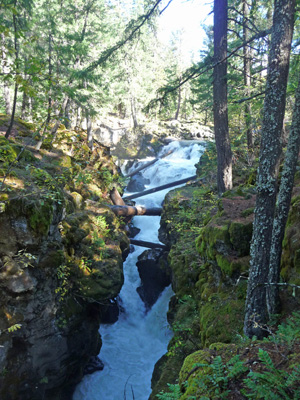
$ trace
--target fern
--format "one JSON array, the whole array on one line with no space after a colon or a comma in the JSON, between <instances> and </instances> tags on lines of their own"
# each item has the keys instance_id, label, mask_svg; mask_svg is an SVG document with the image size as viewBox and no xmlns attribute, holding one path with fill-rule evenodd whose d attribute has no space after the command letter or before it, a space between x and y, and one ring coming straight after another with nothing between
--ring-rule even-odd
<instances>
[{"instance_id":1,"label":"fern","mask_svg":"<svg viewBox=\"0 0 300 400\"><path fill-rule=\"evenodd\" d=\"M232 358L229 361L227 365L228 369L228 376L227 374L228 379L234 379L242 375L249 370L248 369L242 360L240 360L240 356L238 355L237 355Z\"/></svg>"},{"instance_id":2,"label":"fern","mask_svg":"<svg viewBox=\"0 0 300 400\"><path fill-rule=\"evenodd\" d=\"M258 352L260 359L264 365L270 369L271 371L276 372L278 372L277 371L268 353L262 349L260 347L258 351Z\"/></svg>"},{"instance_id":3,"label":"fern","mask_svg":"<svg viewBox=\"0 0 300 400\"><path fill-rule=\"evenodd\" d=\"M181 396L180 388L178 384L167 384L170 391L171 392L164 392L162 391L158 394L155 396L160 400L179 400Z\"/></svg>"},{"instance_id":4,"label":"fern","mask_svg":"<svg viewBox=\"0 0 300 400\"><path fill-rule=\"evenodd\" d=\"M274 365L269 354L265 351L259 348L259 356L262 363L267 369L266 371L258 372L250 372L244 382L248 390L242 392L247 398L254 399L276 400L289 399L299 399L299 388L296 392L292 388L293 384L296 386L300 378L300 365L296 366L290 375L285 371L277 369Z\"/></svg>"},{"instance_id":5,"label":"fern","mask_svg":"<svg viewBox=\"0 0 300 400\"><path fill-rule=\"evenodd\" d=\"M17 331L19 329L21 329L22 325L20 324L15 324L11 326L6 330L10 333Z\"/></svg>"},{"instance_id":6,"label":"fern","mask_svg":"<svg viewBox=\"0 0 300 400\"><path fill-rule=\"evenodd\" d=\"M270 336L267 340L268 341L278 344L286 345L290 351L294 344L294 343L300 340L300 312L294 312L291 318L289 318L287 322L279 325L275 335Z\"/></svg>"}]
</instances>

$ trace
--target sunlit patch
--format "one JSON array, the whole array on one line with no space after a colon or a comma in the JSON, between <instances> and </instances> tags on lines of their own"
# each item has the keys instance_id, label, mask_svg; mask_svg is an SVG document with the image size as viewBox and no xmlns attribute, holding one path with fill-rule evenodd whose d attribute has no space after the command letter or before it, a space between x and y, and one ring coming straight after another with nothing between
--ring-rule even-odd
<instances>
[{"instance_id":1,"label":"sunlit patch","mask_svg":"<svg viewBox=\"0 0 300 400\"><path fill-rule=\"evenodd\" d=\"M5 315L8 321L12 319L12 315L9 313L5 311Z\"/></svg>"},{"instance_id":2,"label":"sunlit patch","mask_svg":"<svg viewBox=\"0 0 300 400\"><path fill-rule=\"evenodd\" d=\"M5 180L5 185L10 188L13 189L24 189L25 185L24 186L24 181L16 177L10 177L8 176Z\"/></svg>"}]
</instances>

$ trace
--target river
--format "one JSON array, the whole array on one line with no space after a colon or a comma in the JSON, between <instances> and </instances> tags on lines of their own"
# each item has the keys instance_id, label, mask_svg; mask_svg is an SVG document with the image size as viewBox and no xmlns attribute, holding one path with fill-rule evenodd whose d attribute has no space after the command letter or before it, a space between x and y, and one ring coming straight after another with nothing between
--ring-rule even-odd
<instances>
[{"instance_id":1,"label":"river","mask_svg":"<svg viewBox=\"0 0 300 400\"><path fill-rule=\"evenodd\" d=\"M101 325L100 332L103 343L99 357L104 362L104 369L84 377L82 381L77 387L72 400L147 400L151 392L151 378L155 364L166 351L172 335L167 322L167 313L169 300L173 293L171 287L165 289L150 311L146 313L145 307L136 290L140 285L140 280L136 264L138 256L147 249L134 245L134 251L129 254L124 264L124 271L125 281L119 296L122 310L117 323ZM171 154L157 162L143 171L143 176L151 181L146 188L147 189L158 186L191 176L195 174L195 166L204 150L204 143L192 141L174 141L161 149L160 156L172 150ZM135 216L134 225L142 230L134 239L144 240L159 243L158 232L161 217L147 216ZM171 189L167 189L136 199L136 204L152 207L161 207L165 194ZM148 162L148 159L141 162Z\"/></svg>"}]
</instances>

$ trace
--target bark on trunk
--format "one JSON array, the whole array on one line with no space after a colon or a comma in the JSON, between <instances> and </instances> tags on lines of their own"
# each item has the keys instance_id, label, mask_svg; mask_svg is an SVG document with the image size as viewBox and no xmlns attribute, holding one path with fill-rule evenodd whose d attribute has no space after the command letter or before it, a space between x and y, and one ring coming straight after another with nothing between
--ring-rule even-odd
<instances>
[{"instance_id":1,"label":"bark on trunk","mask_svg":"<svg viewBox=\"0 0 300 400\"><path fill-rule=\"evenodd\" d=\"M246 129L249 164L252 165L254 160L254 149L252 128L251 117L251 104L248 100L245 104L244 110ZM249 99L251 92L251 50L249 45L245 45L243 48L244 64L244 72L245 96ZM250 0L243 0L243 19L244 17L243 26L243 41L246 42L249 40L249 36L248 21L250 13L250 8L248 2Z\"/></svg>"},{"instance_id":2,"label":"bark on trunk","mask_svg":"<svg viewBox=\"0 0 300 400\"><path fill-rule=\"evenodd\" d=\"M92 152L93 150L93 143L92 126L91 118L90 114L88 110L86 110L86 115L87 133L87 137L88 147L89 147Z\"/></svg>"},{"instance_id":3,"label":"bark on trunk","mask_svg":"<svg viewBox=\"0 0 300 400\"><path fill-rule=\"evenodd\" d=\"M295 5L295 0L277 0L275 4L271 44L269 59L263 119L259 169L258 175L256 208L251 247L251 260L247 293L244 332L249 337L256 336L260 338L266 335L263 326L267 321L268 317L266 297L266 285L268 278L270 255L272 231L277 190L277 179L281 150L281 136L285 107L287 80L288 76L290 52L294 21Z\"/></svg>"},{"instance_id":4,"label":"bark on trunk","mask_svg":"<svg viewBox=\"0 0 300 400\"><path fill-rule=\"evenodd\" d=\"M123 206L125 206L125 203L122 198L117 189L115 187L111 190L110 194L110 198L112 201L114 205Z\"/></svg>"},{"instance_id":5,"label":"bark on trunk","mask_svg":"<svg viewBox=\"0 0 300 400\"><path fill-rule=\"evenodd\" d=\"M61 106L60 111L58 111L58 113L56 121L52 129L51 128L50 136L52 136L51 145L53 145L57 135L57 131L61 122L60 118L62 118L64 114L65 109L68 99L68 97L67 96L64 100L62 105ZM35 147L36 150L40 150L40 149L45 138L46 130L44 129L43 133L40 140L38 142ZM46 124L47 126L47 121Z\"/></svg>"},{"instance_id":6,"label":"bark on trunk","mask_svg":"<svg viewBox=\"0 0 300 400\"><path fill-rule=\"evenodd\" d=\"M213 84L214 118L214 125L217 154L217 178L218 192L220 195L227 190L232 189L232 155L229 137L228 124L227 89L227 62L226 58L227 54L227 0L214 0L214 59L215 65L213 74L214 80Z\"/></svg>"},{"instance_id":7,"label":"bark on trunk","mask_svg":"<svg viewBox=\"0 0 300 400\"><path fill-rule=\"evenodd\" d=\"M64 120L64 124L67 129L69 129L71 127L70 114L71 101L72 100L68 99L65 109Z\"/></svg>"},{"instance_id":8,"label":"bark on trunk","mask_svg":"<svg viewBox=\"0 0 300 400\"><path fill-rule=\"evenodd\" d=\"M16 108L17 101L18 87L18 79L15 80L14 98L13 102L12 111L10 122L10 124L6 132L5 137L6 139L10 136L13 126ZM14 36L14 44L15 56L16 68L17 72L16 77L16 79L18 75L19 59L19 51L17 35L16 15L14 13L13 15Z\"/></svg>"},{"instance_id":9,"label":"bark on trunk","mask_svg":"<svg viewBox=\"0 0 300 400\"><path fill-rule=\"evenodd\" d=\"M9 86L7 81L5 78L3 85L3 93L5 105L5 111L7 115L10 115L11 110L10 93ZM1 35L1 42L2 62L2 72L4 76L5 77L8 72L7 64L7 60L5 42L5 36L3 32Z\"/></svg>"},{"instance_id":10,"label":"bark on trunk","mask_svg":"<svg viewBox=\"0 0 300 400\"><path fill-rule=\"evenodd\" d=\"M49 34L48 41L48 50L49 52L48 57L49 55L48 62L48 86L49 84L48 91L48 100L47 119L47 124L49 124L51 119L52 99L51 95L52 93L51 87L52 87L52 42L52 36L53 35Z\"/></svg>"},{"instance_id":11,"label":"bark on trunk","mask_svg":"<svg viewBox=\"0 0 300 400\"><path fill-rule=\"evenodd\" d=\"M273 228L270 256L270 262L268 278L267 295L267 305L269 316L276 314L280 311L279 288L276 284L278 284L280 277L280 266L282 251L282 242L284 237L285 229L289 211L298 157L300 146L300 75L296 95L291 130L289 138L281 180Z\"/></svg>"},{"instance_id":12,"label":"bark on trunk","mask_svg":"<svg viewBox=\"0 0 300 400\"><path fill-rule=\"evenodd\" d=\"M181 105L181 87L179 87L178 92L178 96L177 107L174 119L177 120L178 120L179 116L180 109Z\"/></svg>"},{"instance_id":13,"label":"bark on trunk","mask_svg":"<svg viewBox=\"0 0 300 400\"><path fill-rule=\"evenodd\" d=\"M80 129L81 127L81 109L78 105L76 112L76 120L75 127L76 129Z\"/></svg>"},{"instance_id":14,"label":"bark on trunk","mask_svg":"<svg viewBox=\"0 0 300 400\"><path fill-rule=\"evenodd\" d=\"M138 126L138 123L136 109L135 99L133 95L131 95L130 104L131 102L131 112L133 123L133 127L135 130Z\"/></svg>"}]
</instances>

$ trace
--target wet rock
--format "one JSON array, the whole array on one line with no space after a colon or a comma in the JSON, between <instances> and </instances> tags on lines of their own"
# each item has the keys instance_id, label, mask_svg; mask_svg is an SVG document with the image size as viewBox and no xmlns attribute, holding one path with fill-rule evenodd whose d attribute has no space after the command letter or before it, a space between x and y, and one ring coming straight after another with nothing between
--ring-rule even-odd
<instances>
[{"instance_id":1,"label":"wet rock","mask_svg":"<svg viewBox=\"0 0 300 400\"><path fill-rule=\"evenodd\" d=\"M131 223L128 224L129 232L129 237L131 238L133 238L142 230L136 227Z\"/></svg>"},{"instance_id":2,"label":"wet rock","mask_svg":"<svg viewBox=\"0 0 300 400\"><path fill-rule=\"evenodd\" d=\"M115 323L118 319L120 313L118 301L117 299L112 299L106 306L102 306L101 309L101 323L107 324L111 324Z\"/></svg>"},{"instance_id":3,"label":"wet rock","mask_svg":"<svg viewBox=\"0 0 300 400\"><path fill-rule=\"evenodd\" d=\"M136 289L141 298L144 302L147 310L149 310L157 300L162 291L171 283L170 270L167 261L167 253L165 253L161 250L155 249L144 251L139 257L137 264L138 269L142 284L141 286Z\"/></svg>"},{"instance_id":4,"label":"wet rock","mask_svg":"<svg viewBox=\"0 0 300 400\"><path fill-rule=\"evenodd\" d=\"M97 371L100 371L104 369L104 364L100 359L98 356L92 356L89 361L87 365L85 367L83 372L85 376L86 375L91 374Z\"/></svg>"},{"instance_id":5,"label":"wet rock","mask_svg":"<svg viewBox=\"0 0 300 400\"><path fill-rule=\"evenodd\" d=\"M144 190L146 185L150 183L150 180L143 177L141 173L137 173L137 174L133 176L127 186L127 192L139 192Z\"/></svg>"}]
</instances>

